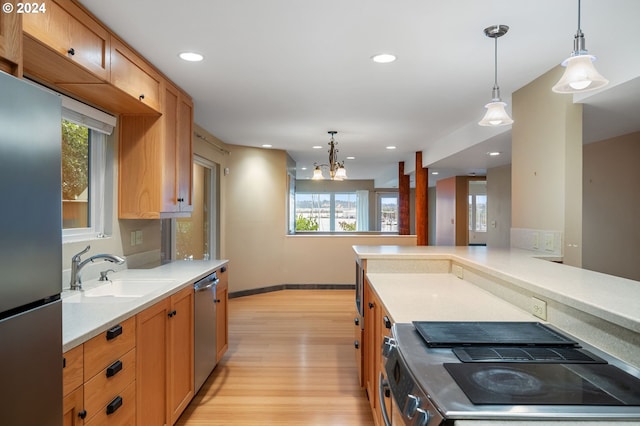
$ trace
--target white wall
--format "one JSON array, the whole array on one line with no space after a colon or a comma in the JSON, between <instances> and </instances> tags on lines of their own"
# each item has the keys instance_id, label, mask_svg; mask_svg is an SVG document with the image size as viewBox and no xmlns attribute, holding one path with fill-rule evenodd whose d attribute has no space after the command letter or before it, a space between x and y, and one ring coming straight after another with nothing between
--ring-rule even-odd
<instances>
[{"instance_id":1,"label":"white wall","mask_svg":"<svg viewBox=\"0 0 640 426\"><path fill-rule=\"evenodd\" d=\"M561 76L563 69L559 66L513 93L512 162L512 228L557 231L564 235L564 262L574 266L581 266L582 204L582 104L574 104L572 95L562 95L552 92L551 87Z\"/></svg>"}]
</instances>

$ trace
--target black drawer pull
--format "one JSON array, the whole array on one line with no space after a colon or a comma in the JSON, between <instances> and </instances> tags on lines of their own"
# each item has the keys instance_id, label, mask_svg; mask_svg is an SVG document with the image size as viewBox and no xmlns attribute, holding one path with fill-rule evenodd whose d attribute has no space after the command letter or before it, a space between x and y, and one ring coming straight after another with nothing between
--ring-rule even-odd
<instances>
[{"instance_id":1,"label":"black drawer pull","mask_svg":"<svg viewBox=\"0 0 640 426\"><path fill-rule=\"evenodd\" d=\"M123 401L122 397L118 396L117 396L112 402L107 405L106 410L106 414L108 415L112 414L116 411L122 406L123 402Z\"/></svg>"},{"instance_id":2,"label":"black drawer pull","mask_svg":"<svg viewBox=\"0 0 640 426\"><path fill-rule=\"evenodd\" d=\"M356 317L355 319L354 317L354 322L356 326L359 325L359 321L360 322L358 317Z\"/></svg>"},{"instance_id":3,"label":"black drawer pull","mask_svg":"<svg viewBox=\"0 0 640 426\"><path fill-rule=\"evenodd\" d=\"M107 340L111 340L122 334L123 330L121 325L117 325L107 331L106 334L106 338Z\"/></svg>"},{"instance_id":4,"label":"black drawer pull","mask_svg":"<svg viewBox=\"0 0 640 426\"><path fill-rule=\"evenodd\" d=\"M86 410L83 410L79 412L78 415L79 418L84 419L86 418L87 414Z\"/></svg>"},{"instance_id":5,"label":"black drawer pull","mask_svg":"<svg viewBox=\"0 0 640 426\"><path fill-rule=\"evenodd\" d=\"M108 378L116 375L116 374L122 370L123 366L123 365L122 361L118 360L117 361L110 365L106 370L106 377Z\"/></svg>"},{"instance_id":6,"label":"black drawer pull","mask_svg":"<svg viewBox=\"0 0 640 426\"><path fill-rule=\"evenodd\" d=\"M73 48L69 48L71 49L68 49L67 53L72 56L75 55L75 49Z\"/></svg>"},{"instance_id":7,"label":"black drawer pull","mask_svg":"<svg viewBox=\"0 0 640 426\"><path fill-rule=\"evenodd\" d=\"M386 316L384 316L383 319L383 321L385 328L390 329L392 325L390 319Z\"/></svg>"},{"instance_id":8,"label":"black drawer pull","mask_svg":"<svg viewBox=\"0 0 640 426\"><path fill-rule=\"evenodd\" d=\"M356 340L355 339L354 344L355 349L359 349L359 342L360 341Z\"/></svg>"}]
</instances>

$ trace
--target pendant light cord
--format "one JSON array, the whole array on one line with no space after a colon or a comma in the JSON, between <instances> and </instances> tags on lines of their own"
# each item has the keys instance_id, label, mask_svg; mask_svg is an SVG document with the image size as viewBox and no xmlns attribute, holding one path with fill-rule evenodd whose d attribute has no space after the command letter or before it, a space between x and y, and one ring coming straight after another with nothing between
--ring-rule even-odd
<instances>
[{"instance_id":1,"label":"pendant light cord","mask_svg":"<svg viewBox=\"0 0 640 426\"><path fill-rule=\"evenodd\" d=\"M494 88L498 89L497 76L497 51L498 37L494 37Z\"/></svg>"}]
</instances>

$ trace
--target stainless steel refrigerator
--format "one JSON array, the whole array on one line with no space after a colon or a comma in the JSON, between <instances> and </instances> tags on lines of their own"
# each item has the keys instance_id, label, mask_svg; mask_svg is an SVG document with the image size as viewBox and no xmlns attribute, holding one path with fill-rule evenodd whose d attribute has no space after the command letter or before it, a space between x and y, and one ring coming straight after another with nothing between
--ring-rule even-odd
<instances>
[{"instance_id":1,"label":"stainless steel refrigerator","mask_svg":"<svg viewBox=\"0 0 640 426\"><path fill-rule=\"evenodd\" d=\"M62 304L60 298L62 284L61 199L61 106L59 97L0 71L0 214L0 425L62 425Z\"/></svg>"}]
</instances>

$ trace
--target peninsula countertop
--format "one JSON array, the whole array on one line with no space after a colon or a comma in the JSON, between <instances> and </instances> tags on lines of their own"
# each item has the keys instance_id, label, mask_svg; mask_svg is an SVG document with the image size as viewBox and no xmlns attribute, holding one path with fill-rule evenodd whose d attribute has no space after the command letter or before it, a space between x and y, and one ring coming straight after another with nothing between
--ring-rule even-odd
<instances>
[{"instance_id":1,"label":"peninsula countertop","mask_svg":"<svg viewBox=\"0 0 640 426\"><path fill-rule=\"evenodd\" d=\"M432 260L448 260L484 273L490 276L575 308L640 334L640 282L557 263L536 257L536 253L518 249L493 249L485 247L405 246L353 246L357 258L371 260L400 260L409 261Z\"/></svg>"},{"instance_id":2,"label":"peninsula countertop","mask_svg":"<svg viewBox=\"0 0 640 426\"><path fill-rule=\"evenodd\" d=\"M90 301L80 301L79 292L67 290L62 292L62 330L63 352L75 347L124 320L142 311L157 302L173 294L228 263L228 260L220 260L196 261L176 261L151 269L127 269L108 275L113 280L157 280L157 288L141 297L102 303L94 303ZM84 291L88 291L104 283L94 280L83 283Z\"/></svg>"}]
</instances>

